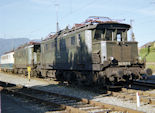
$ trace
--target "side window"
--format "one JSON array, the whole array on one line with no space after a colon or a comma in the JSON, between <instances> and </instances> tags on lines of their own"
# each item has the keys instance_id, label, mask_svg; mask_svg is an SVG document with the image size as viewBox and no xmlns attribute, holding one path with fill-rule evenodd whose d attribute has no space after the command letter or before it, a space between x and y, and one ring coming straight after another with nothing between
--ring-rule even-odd
<instances>
[{"instance_id":1,"label":"side window","mask_svg":"<svg viewBox=\"0 0 155 113\"><path fill-rule=\"evenodd\" d=\"M77 46L80 46L81 40L81 34L77 34L77 39L76 37L77 41Z\"/></svg>"},{"instance_id":2,"label":"side window","mask_svg":"<svg viewBox=\"0 0 155 113\"><path fill-rule=\"evenodd\" d=\"M54 41L54 47L57 48L57 38L55 38Z\"/></svg>"},{"instance_id":3,"label":"side window","mask_svg":"<svg viewBox=\"0 0 155 113\"><path fill-rule=\"evenodd\" d=\"M105 40L105 38L106 30L104 29L100 30L96 30L95 32L94 39L98 40L102 40L100 39Z\"/></svg>"},{"instance_id":4,"label":"side window","mask_svg":"<svg viewBox=\"0 0 155 113\"><path fill-rule=\"evenodd\" d=\"M123 41L128 40L125 38L127 38L125 33L127 32L123 33L125 32L122 30L118 30L117 33L116 38L117 36L117 41Z\"/></svg>"},{"instance_id":5,"label":"side window","mask_svg":"<svg viewBox=\"0 0 155 113\"><path fill-rule=\"evenodd\" d=\"M71 45L75 45L75 36L74 36L72 37L71 38Z\"/></svg>"},{"instance_id":6,"label":"side window","mask_svg":"<svg viewBox=\"0 0 155 113\"><path fill-rule=\"evenodd\" d=\"M117 34L117 41L122 41L122 39L121 34Z\"/></svg>"},{"instance_id":7,"label":"side window","mask_svg":"<svg viewBox=\"0 0 155 113\"><path fill-rule=\"evenodd\" d=\"M60 40L60 48L61 50L65 50L66 48L65 39L61 39L63 40Z\"/></svg>"}]
</instances>

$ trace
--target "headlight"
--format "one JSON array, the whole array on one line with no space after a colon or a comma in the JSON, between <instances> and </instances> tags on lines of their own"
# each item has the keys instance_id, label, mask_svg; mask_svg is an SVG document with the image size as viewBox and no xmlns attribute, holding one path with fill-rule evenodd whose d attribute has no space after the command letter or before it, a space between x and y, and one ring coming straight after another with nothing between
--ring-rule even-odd
<instances>
[{"instance_id":1,"label":"headlight","mask_svg":"<svg viewBox=\"0 0 155 113\"><path fill-rule=\"evenodd\" d=\"M114 57L110 57L111 62L113 59L114 61Z\"/></svg>"},{"instance_id":2,"label":"headlight","mask_svg":"<svg viewBox=\"0 0 155 113\"><path fill-rule=\"evenodd\" d=\"M139 56L138 59L140 61L143 59Z\"/></svg>"},{"instance_id":3,"label":"headlight","mask_svg":"<svg viewBox=\"0 0 155 113\"><path fill-rule=\"evenodd\" d=\"M137 60L138 60L138 62L142 63L142 58L139 56Z\"/></svg>"}]
</instances>

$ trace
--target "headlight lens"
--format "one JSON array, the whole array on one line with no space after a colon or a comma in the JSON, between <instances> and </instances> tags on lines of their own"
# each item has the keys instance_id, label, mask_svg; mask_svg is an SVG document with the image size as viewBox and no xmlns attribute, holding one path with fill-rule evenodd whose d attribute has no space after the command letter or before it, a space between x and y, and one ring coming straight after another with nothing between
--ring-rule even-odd
<instances>
[{"instance_id":1,"label":"headlight lens","mask_svg":"<svg viewBox=\"0 0 155 113\"><path fill-rule=\"evenodd\" d=\"M140 61L143 59L139 56L138 59Z\"/></svg>"},{"instance_id":2,"label":"headlight lens","mask_svg":"<svg viewBox=\"0 0 155 113\"><path fill-rule=\"evenodd\" d=\"M110 57L111 62L113 59L114 61L114 57Z\"/></svg>"}]
</instances>

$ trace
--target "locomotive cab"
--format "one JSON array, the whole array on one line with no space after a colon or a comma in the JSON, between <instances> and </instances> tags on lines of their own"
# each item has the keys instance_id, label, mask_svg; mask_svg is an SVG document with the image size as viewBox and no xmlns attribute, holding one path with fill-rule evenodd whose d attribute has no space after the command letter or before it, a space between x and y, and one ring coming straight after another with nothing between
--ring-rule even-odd
<instances>
[{"instance_id":1,"label":"locomotive cab","mask_svg":"<svg viewBox=\"0 0 155 113\"><path fill-rule=\"evenodd\" d=\"M107 78L110 82L114 82L116 83L120 81L124 81L136 79L139 79L143 73L144 67L144 63L141 63L138 58L139 58L138 53L138 49L137 42L135 41L128 41L127 34L128 30L130 29L130 25L126 24L118 23L104 23L102 24L98 24L94 30L93 33L94 33L93 36L93 52L97 57L97 53L100 58L101 62L100 60L101 67L100 67L103 72L102 74L100 71L100 76L106 76Z\"/></svg>"},{"instance_id":2,"label":"locomotive cab","mask_svg":"<svg viewBox=\"0 0 155 113\"><path fill-rule=\"evenodd\" d=\"M100 47L101 59L101 63L104 64L104 62L111 60L115 60L115 65L116 63L117 60L117 64L123 62L125 62L121 64L126 64L137 63L136 61L138 60L138 51L137 42L133 41L128 41L127 36L127 31L128 31L130 27L131 26L127 24L113 23L108 23L104 24L101 24L97 25L96 29L94 31L94 42L96 43L100 43L101 49ZM96 44L93 45L96 46ZM113 63L112 61L111 63Z\"/></svg>"}]
</instances>

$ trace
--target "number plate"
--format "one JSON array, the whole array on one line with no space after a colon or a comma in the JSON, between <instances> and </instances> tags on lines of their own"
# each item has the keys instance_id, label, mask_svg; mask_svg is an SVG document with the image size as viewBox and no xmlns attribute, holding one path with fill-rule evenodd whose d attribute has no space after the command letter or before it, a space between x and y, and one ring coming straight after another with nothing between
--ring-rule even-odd
<instances>
[{"instance_id":1,"label":"number plate","mask_svg":"<svg viewBox=\"0 0 155 113\"><path fill-rule=\"evenodd\" d=\"M122 66L123 65L131 65L131 63L129 62L118 62L118 65Z\"/></svg>"}]
</instances>

